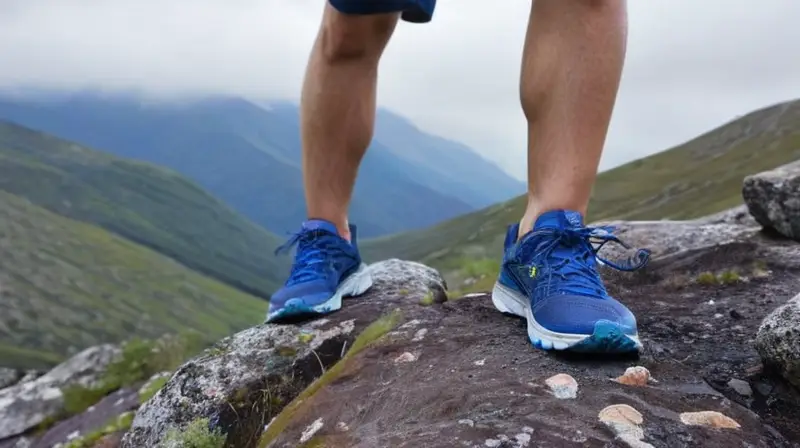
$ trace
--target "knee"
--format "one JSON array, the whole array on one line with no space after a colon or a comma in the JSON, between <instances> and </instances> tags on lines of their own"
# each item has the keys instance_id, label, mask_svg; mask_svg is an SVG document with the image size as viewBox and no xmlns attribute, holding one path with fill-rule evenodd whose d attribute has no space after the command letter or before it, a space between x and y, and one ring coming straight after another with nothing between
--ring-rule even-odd
<instances>
[{"instance_id":1,"label":"knee","mask_svg":"<svg viewBox=\"0 0 800 448\"><path fill-rule=\"evenodd\" d=\"M319 35L319 44L323 57L329 61L353 60L379 58L392 34L399 18L394 14L367 15L359 16L342 14L328 6L325 14Z\"/></svg>"}]
</instances>

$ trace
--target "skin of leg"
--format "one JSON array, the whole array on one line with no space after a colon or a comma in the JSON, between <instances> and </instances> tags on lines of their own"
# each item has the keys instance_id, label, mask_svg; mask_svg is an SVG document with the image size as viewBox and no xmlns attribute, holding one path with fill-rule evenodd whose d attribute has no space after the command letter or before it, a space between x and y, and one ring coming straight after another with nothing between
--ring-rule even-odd
<instances>
[{"instance_id":1,"label":"skin of leg","mask_svg":"<svg viewBox=\"0 0 800 448\"><path fill-rule=\"evenodd\" d=\"M528 203L520 228L520 237L529 231L539 214L554 209L570 209L586 213L618 90L626 51L627 31L627 13L625 0L534 0L524 45L520 86L522 109L528 121Z\"/></svg>"},{"instance_id":2,"label":"skin of leg","mask_svg":"<svg viewBox=\"0 0 800 448\"><path fill-rule=\"evenodd\" d=\"M347 213L360 162L372 138L376 111L376 91L379 60L398 22L399 14L345 15L326 3L321 25L308 62L301 95L301 128L303 176L308 218L323 219L335 224L341 236L350 240Z\"/></svg>"}]
</instances>

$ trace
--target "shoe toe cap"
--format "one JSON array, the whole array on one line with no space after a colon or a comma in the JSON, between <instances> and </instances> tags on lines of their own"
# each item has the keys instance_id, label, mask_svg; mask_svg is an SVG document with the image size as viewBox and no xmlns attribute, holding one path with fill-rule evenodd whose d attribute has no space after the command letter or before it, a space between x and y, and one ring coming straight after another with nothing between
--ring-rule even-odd
<instances>
[{"instance_id":1,"label":"shoe toe cap","mask_svg":"<svg viewBox=\"0 0 800 448\"><path fill-rule=\"evenodd\" d=\"M613 298L598 298L575 295L556 295L541 301L533 309L534 318L538 324L553 332L573 334L592 334L598 321L609 321L620 327L625 334L633 335L637 333L637 326L635 317L629 309Z\"/></svg>"},{"instance_id":2,"label":"shoe toe cap","mask_svg":"<svg viewBox=\"0 0 800 448\"><path fill-rule=\"evenodd\" d=\"M282 307L294 303L298 304L313 305L326 300L331 296L332 292L326 283L320 281L302 283L284 287L274 293L269 300L272 307Z\"/></svg>"}]
</instances>

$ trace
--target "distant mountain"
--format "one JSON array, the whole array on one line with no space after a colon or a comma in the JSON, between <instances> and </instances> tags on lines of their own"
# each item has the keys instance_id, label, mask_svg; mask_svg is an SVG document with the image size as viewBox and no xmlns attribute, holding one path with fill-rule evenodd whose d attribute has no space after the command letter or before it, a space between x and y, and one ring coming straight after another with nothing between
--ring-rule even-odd
<instances>
[{"instance_id":1,"label":"distant mountain","mask_svg":"<svg viewBox=\"0 0 800 448\"><path fill-rule=\"evenodd\" d=\"M741 185L744 177L800 159L800 99L760 109L736 119L678 146L601 173L598 177L589 206L589 221L617 219L634 220L677 219L693 219L742 204ZM463 268L462 264L484 257L499 261L506 226L520 219L525 209L525 196L520 197L465 215L429 228L376 239L362 245L363 256L373 261L391 256L425 262L443 270L451 271Z\"/></svg>"},{"instance_id":2,"label":"distant mountain","mask_svg":"<svg viewBox=\"0 0 800 448\"><path fill-rule=\"evenodd\" d=\"M396 156L408 162L417 177L425 179L429 186L445 194L460 197L474 207L483 207L507 200L526 191L525 183L511 177L492 162L485 159L463 144L427 133L421 130L408 120L385 109L380 109L377 116L375 136L375 140L386 147Z\"/></svg>"},{"instance_id":3,"label":"distant mountain","mask_svg":"<svg viewBox=\"0 0 800 448\"><path fill-rule=\"evenodd\" d=\"M220 97L178 102L148 102L128 96L83 93L55 96L7 96L0 98L0 118L62 137L112 154L162 165L185 175L253 221L278 234L294 230L306 216L300 166L301 162L298 111L295 105L285 103L255 104L240 98ZM351 209L351 219L360 226L362 236L376 236L425 227L510 197L522 191L520 184L463 145L423 133L403 119L382 110L376 139L361 168Z\"/></svg>"},{"instance_id":4,"label":"distant mountain","mask_svg":"<svg viewBox=\"0 0 800 448\"><path fill-rule=\"evenodd\" d=\"M264 301L203 276L160 254L95 226L70 219L48 211L22 198L0 190L0 366L24 369L51 366L77 350L103 343L125 341L135 336L156 337L166 333L174 334L187 329L197 330L211 341L258 323L267 309ZM45 189L59 186L42 179ZM65 179L64 187L70 189L76 186ZM46 167L50 174L58 175L57 169ZM10 173L4 169L3 178Z\"/></svg>"},{"instance_id":5,"label":"distant mountain","mask_svg":"<svg viewBox=\"0 0 800 448\"><path fill-rule=\"evenodd\" d=\"M288 271L287 260L274 257L273 250L282 241L261 227L243 217L187 179L173 171L150 164L123 159L7 122L0 122L0 190L14 194L50 211L80 221L95 224L131 240L156 250L200 272L261 297L267 297L281 282Z\"/></svg>"}]
</instances>

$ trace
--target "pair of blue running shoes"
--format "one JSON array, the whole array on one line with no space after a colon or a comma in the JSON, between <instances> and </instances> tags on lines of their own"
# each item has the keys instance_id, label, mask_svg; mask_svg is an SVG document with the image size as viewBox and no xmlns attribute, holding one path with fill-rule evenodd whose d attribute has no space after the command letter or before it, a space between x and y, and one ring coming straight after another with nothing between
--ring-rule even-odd
<instances>
[{"instance_id":1,"label":"pair of blue running shoes","mask_svg":"<svg viewBox=\"0 0 800 448\"><path fill-rule=\"evenodd\" d=\"M641 346L635 317L629 309L608 294L598 271L598 263L623 271L633 271L645 265L649 258L648 250L638 250L635 256L620 265L602 258L597 253L605 243L614 242L627 246L614 235L611 227L585 227L581 213L567 210L556 210L541 214L531 230L518 240L519 224L509 225L505 241L501 271L492 292L492 302L499 311L526 319L528 338L535 347L546 350L566 350L588 353L624 353L640 351ZM355 225L350 225L351 241L340 238L333 223L310 219L279 251L287 251L296 245L297 249L290 275L285 285L271 297L267 322L280 322L308 316L328 314L341 308L343 298L361 295L371 287L372 279L359 254Z\"/></svg>"}]
</instances>

